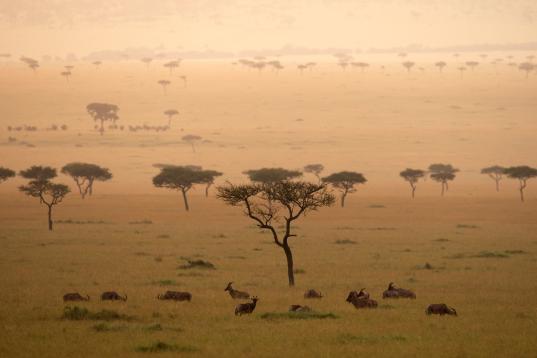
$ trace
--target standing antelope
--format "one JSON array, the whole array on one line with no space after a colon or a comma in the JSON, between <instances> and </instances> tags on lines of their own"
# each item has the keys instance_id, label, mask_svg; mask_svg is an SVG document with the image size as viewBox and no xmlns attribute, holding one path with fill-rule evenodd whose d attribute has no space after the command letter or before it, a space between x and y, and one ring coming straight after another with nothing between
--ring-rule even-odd
<instances>
[{"instance_id":1,"label":"standing antelope","mask_svg":"<svg viewBox=\"0 0 537 358\"><path fill-rule=\"evenodd\" d=\"M253 297L251 303L248 303L238 304L235 309L235 314L236 316L240 316L243 314L251 314L255 309L258 299L257 297Z\"/></svg>"},{"instance_id":2,"label":"standing antelope","mask_svg":"<svg viewBox=\"0 0 537 358\"><path fill-rule=\"evenodd\" d=\"M234 299L249 299L250 297L249 293L236 290L232 288L232 283L234 282L229 282L226 288L225 287L225 291L229 291L230 296Z\"/></svg>"}]
</instances>

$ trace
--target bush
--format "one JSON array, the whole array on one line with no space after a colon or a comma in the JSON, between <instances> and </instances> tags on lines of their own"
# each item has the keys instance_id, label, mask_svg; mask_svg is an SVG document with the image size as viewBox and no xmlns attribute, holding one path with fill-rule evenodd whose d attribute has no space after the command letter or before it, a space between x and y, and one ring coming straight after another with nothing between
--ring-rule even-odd
<instances>
[{"instance_id":1,"label":"bush","mask_svg":"<svg viewBox=\"0 0 537 358\"><path fill-rule=\"evenodd\" d=\"M182 345L170 344L160 341L156 342L146 346L139 346L134 349L138 352L147 353L170 352L195 352L199 350L195 347L187 345Z\"/></svg>"},{"instance_id":2,"label":"bush","mask_svg":"<svg viewBox=\"0 0 537 358\"><path fill-rule=\"evenodd\" d=\"M337 240L336 239L335 244L341 245L352 244L356 244L356 242L352 240L346 239L339 239L341 240Z\"/></svg>"},{"instance_id":3,"label":"bush","mask_svg":"<svg viewBox=\"0 0 537 358\"><path fill-rule=\"evenodd\" d=\"M187 260L187 264L185 264L178 267L181 269L195 269L193 268L206 269L215 270L216 268L213 264L207 261L201 260Z\"/></svg>"}]
</instances>

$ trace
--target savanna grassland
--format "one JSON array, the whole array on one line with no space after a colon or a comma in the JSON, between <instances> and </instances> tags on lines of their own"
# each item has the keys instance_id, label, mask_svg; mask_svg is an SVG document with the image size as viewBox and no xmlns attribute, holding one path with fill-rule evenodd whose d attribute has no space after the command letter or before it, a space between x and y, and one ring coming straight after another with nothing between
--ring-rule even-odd
<instances>
[{"instance_id":1,"label":"savanna grassland","mask_svg":"<svg viewBox=\"0 0 537 358\"><path fill-rule=\"evenodd\" d=\"M248 70L224 61L185 61L171 75L157 60L148 67L136 60L102 64L100 68L77 62L68 83L60 74L64 64L44 64L35 73L14 61L0 64L0 165L19 171L35 164L60 168L68 162L85 161L109 168L114 176L109 182L96 182L93 195L83 200L77 194L71 178L61 175L53 181L70 185L73 192L54 210L55 231L46 230L46 208L16 190L25 182L20 176L0 184L0 356L141 356L156 353L160 356L334 357L364 354L376 357L394 356L475 357L535 357L537 324L537 180L529 180L525 204L519 201L516 180L504 179L497 194L492 180L479 171L490 164L537 166L537 79L504 64L483 64L461 76L455 67L474 56L466 53L459 60L442 54L448 64L442 74L432 65L440 56L413 57L424 70L407 73L395 56L370 59L371 67L364 72L336 67L333 59L322 58L314 69L298 73L294 60L280 59L286 68L282 72ZM291 239L295 259L296 287L288 288L284 253L239 210L216 200L214 188L207 199L201 186L190 193L191 212L184 211L179 193L152 187L151 178L158 173L153 163L192 164L224 172L216 184L246 182L242 170L278 166L296 170L316 161L325 165L325 175L342 169L362 172L369 181L347 198L347 206L322 209L296 221L297 237ZM434 162L450 163L461 170L441 199L439 184L429 179L419 182L415 200L410 199L410 187L397 174L406 167L424 168ZM84 107L95 100L117 104L123 131L107 129L101 137ZM228 282L260 298L251 316L234 317L235 303L224 290ZM377 310L358 310L344 301L349 291L365 287L379 303ZM382 300L381 294L391 280L416 292L417 300ZM165 125L168 119L161 113L168 108L179 109L169 132L129 131L128 125ZM429 317L424 312L429 303L445 303L458 309L459 317ZM155 298L166 290L191 291L192 302L165 302ZM293 316L286 313L290 304L308 304L319 316ZM129 296L127 302L100 302L99 293L110 289ZM61 299L64 292L89 294L92 301L65 305ZM63 313L66 306L85 308L90 313L81 321ZM312 287L325 294L321 300L305 301L302 293ZM185 263L196 258L212 263L214 268L184 268ZM187 133L203 137L194 150L180 138ZM37 125L36 132L6 130L21 125ZM166 95L156 81L170 79ZM45 130L53 124L67 126L67 130ZM189 78L185 87L180 76Z\"/></svg>"}]
</instances>

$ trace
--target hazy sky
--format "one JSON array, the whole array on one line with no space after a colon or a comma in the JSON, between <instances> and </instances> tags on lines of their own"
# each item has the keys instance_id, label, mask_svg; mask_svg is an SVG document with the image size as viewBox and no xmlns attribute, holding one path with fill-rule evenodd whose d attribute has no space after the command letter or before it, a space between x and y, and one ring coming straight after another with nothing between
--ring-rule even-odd
<instances>
[{"instance_id":1,"label":"hazy sky","mask_svg":"<svg viewBox=\"0 0 537 358\"><path fill-rule=\"evenodd\" d=\"M207 49L235 51L245 49L279 48L285 45L316 47L336 47L361 48L398 46L418 43L430 46L463 45L481 43L529 42L537 40L537 0L34 0L0 0L0 52L31 55L76 53L82 55L95 50L161 46L167 50L198 50Z\"/></svg>"}]
</instances>

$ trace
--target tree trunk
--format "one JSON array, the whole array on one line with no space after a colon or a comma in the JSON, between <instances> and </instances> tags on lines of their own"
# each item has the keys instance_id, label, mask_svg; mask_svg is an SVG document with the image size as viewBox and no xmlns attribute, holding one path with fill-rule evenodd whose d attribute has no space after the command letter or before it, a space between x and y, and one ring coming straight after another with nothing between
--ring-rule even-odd
<instances>
[{"instance_id":1,"label":"tree trunk","mask_svg":"<svg viewBox=\"0 0 537 358\"><path fill-rule=\"evenodd\" d=\"M285 253L287 261L288 275L289 287L293 287L295 283L294 280L294 276L293 265L294 267L292 253L290 247L286 244L284 244L283 249Z\"/></svg>"},{"instance_id":2,"label":"tree trunk","mask_svg":"<svg viewBox=\"0 0 537 358\"><path fill-rule=\"evenodd\" d=\"M183 189L182 192L183 197L184 201L185 209L187 211L189 211L188 198L187 200L186 190Z\"/></svg>"},{"instance_id":3,"label":"tree trunk","mask_svg":"<svg viewBox=\"0 0 537 358\"><path fill-rule=\"evenodd\" d=\"M444 184L442 181L442 185L441 196L444 196L445 186L444 188Z\"/></svg>"},{"instance_id":4,"label":"tree trunk","mask_svg":"<svg viewBox=\"0 0 537 358\"><path fill-rule=\"evenodd\" d=\"M101 120L100 133L101 137L104 133L104 122L105 121Z\"/></svg>"},{"instance_id":5,"label":"tree trunk","mask_svg":"<svg viewBox=\"0 0 537 358\"><path fill-rule=\"evenodd\" d=\"M209 189L211 185L211 183L207 184L207 185L205 189L205 194L207 198L209 195Z\"/></svg>"},{"instance_id":6,"label":"tree trunk","mask_svg":"<svg viewBox=\"0 0 537 358\"><path fill-rule=\"evenodd\" d=\"M520 194L521 202L524 202L524 190L526 186L526 182L522 180L520 180Z\"/></svg>"},{"instance_id":7,"label":"tree trunk","mask_svg":"<svg viewBox=\"0 0 537 358\"><path fill-rule=\"evenodd\" d=\"M52 205L48 205L48 225L49 231L52 231L53 229L52 212Z\"/></svg>"},{"instance_id":8,"label":"tree trunk","mask_svg":"<svg viewBox=\"0 0 537 358\"><path fill-rule=\"evenodd\" d=\"M345 204L345 198L347 194L345 191L341 196L341 207L343 208Z\"/></svg>"},{"instance_id":9,"label":"tree trunk","mask_svg":"<svg viewBox=\"0 0 537 358\"><path fill-rule=\"evenodd\" d=\"M495 179L496 183L496 191L499 192L499 185L500 179Z\"/></svg>"}]
</instances>

